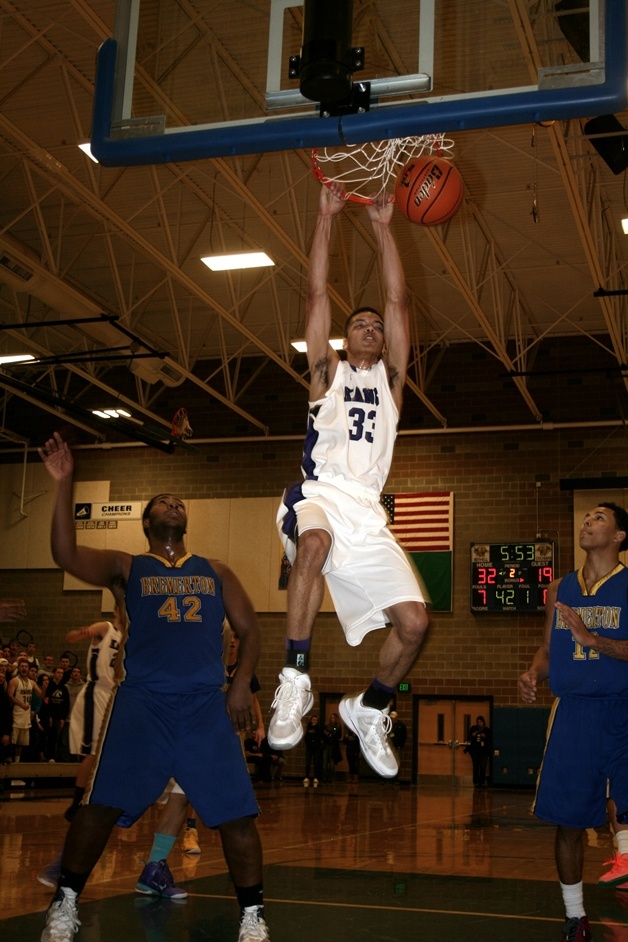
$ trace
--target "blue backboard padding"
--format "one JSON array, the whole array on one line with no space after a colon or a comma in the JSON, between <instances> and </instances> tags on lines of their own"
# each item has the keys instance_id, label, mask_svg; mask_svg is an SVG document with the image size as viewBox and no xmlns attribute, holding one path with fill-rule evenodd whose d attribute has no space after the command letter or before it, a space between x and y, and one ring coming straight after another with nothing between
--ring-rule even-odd
<instances>
[{"instance_id":1,"label":"blue backboard padding","mask_svg":"<svg viewBox=\"0 0 628 942\"><path fill-rule=\"evenodd\" d=\"M626 2L610 0L606 5L606 80L602 84L554 89L534 90L442 101L419 101L336 118L306 117L275 119L257 123L202 129L174 129L166 133L137 137L115 138L110 135L117 48L115 39L105 40L98 52L91 149L97 160L106 167L180 162L241 154L350 145L370 141L440 132L452 132L578 117L590 117L622 111L628 103L628 77Z\"/></svg>"}]
</instances>

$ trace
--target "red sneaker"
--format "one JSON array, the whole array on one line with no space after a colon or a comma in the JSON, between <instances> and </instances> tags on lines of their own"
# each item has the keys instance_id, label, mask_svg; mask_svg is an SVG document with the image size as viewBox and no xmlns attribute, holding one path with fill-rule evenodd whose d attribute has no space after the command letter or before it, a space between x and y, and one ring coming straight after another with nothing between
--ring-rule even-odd
<instances>
[{"instance_id":1,"label":"red sneaker","mask_svg":"<svg viewBox=\"0 0 628 942\"><path fill-rule=\"evenodd\" d=\"M628 882L628 854L624 855L616 853L613 859L605 862L604 866L612 865L610 870L601 875L598 881L599 885L610 886L615 886Z\"/></svg>"},{"instance_id":2,"label":"red sneaker","mask_svg":"<svg viewBox=\"0 0 628 942\"><path fill-rule=\"evenodd\" d=\"M579 917L574 917L567 919L564 925L561 938L561 942L590 942L592 937L588 920L586 916Z\"/></svg>"}]
</instances>

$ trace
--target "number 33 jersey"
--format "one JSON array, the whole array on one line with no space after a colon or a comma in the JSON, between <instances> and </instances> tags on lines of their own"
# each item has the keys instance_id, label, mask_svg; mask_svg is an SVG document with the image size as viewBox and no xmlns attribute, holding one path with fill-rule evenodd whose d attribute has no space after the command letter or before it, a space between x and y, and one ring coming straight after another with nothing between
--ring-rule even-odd
<instances>
[{"instance_id":1,"label":"number 33 jersey","mask_svg":"<svg viewBox=\"0 0 628 942\"><path fill-rule=\"evenodd\" d=\"M339 361L332 384L322 399L310 403L302 466L304 477L331 483L348 490L356 484L379 494L383 488L390 469L399 415L389 387L387 367L382 359L367 370L358 370L346 361Z\"/></svg>"}]
</instances>

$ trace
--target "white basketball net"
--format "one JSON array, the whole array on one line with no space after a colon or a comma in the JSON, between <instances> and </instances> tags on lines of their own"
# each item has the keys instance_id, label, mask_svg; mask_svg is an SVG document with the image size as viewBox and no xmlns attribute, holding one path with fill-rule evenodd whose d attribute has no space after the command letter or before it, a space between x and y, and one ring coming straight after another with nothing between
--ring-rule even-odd
<instances>
[{"instance_id":1,"label":"white basketball net","mask_svg":"<svg viewBox=\"0 0 628 942\"><path fill-rule=\"evenodd\" d=\"M384 191L390 189L389 202L394 201L394 182L399 171L410 159L425 154L434 154L450 160L455 142L441 133L371 142L358 145L351 145L342 150L323 148L312 150L312 165L315 176L326 185L336 182L342 186L348 198L356 202L370 203Z\"/></svg>"}]
</instances>

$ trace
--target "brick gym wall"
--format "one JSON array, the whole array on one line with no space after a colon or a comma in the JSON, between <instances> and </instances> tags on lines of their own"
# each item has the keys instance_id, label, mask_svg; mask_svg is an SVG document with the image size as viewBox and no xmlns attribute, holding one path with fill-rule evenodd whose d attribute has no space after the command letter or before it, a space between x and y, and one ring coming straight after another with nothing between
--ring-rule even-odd
<instances>
[{"instance_id":1,"label":"brick gym wall","mask_svg":"<svg viewBox=\"0 0 628 942\"><path fill-rule=\"evenodd\" d=\"M559 487L560 479L624 475L627 446L625 433L619 428L573 430L400 436L387 490L454 490L455 502L454 612L434 614L427 642L409 677L413 692L439 696L492 695L496 706L519 705L515 679L528 666L542 634L543 620L539 615L477 616L469 613L469 545L472 541L531 540L539 529L557 541L557 571L566 572L573 566L572 493ZM180 451L170 457L148 448L118 449L82 449L76 452L78 480L110 479L110 499L146 499L156 492L172 490L184 498L206 498L280 495L284 485L298 476L300 441L201 445L196 452ZM35 636L40 656L47 651L57 654L65 648L64 631L99 618L100 592L63 592L60 572L19 570L0 572L0 596L24 596L30 612L24 626ZM334 615L322 615L316 625L311 671L316 691L348 691L364 687L373 675L383 632L373 632L358 649L346 646ZM262 687L260 701L265 712L269 710L283 656L284 615L263 614L261 618L264 639L258 674ZM400 695L396 707L404 720L411 720L411 704ZM541 707L552 701L545 688L538 699ZM11 636L10 626L4 626L3 638ZM254 534L250 552L255 552Z\"/></svg>"}]
</instances>

